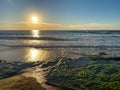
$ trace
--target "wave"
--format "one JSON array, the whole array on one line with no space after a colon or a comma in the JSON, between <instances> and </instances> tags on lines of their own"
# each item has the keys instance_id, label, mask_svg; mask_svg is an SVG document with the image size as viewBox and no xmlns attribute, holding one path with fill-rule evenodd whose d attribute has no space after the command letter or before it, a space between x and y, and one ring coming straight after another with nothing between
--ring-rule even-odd
<instances>
[{"instance_id":1,"label":"wave","mask_svg":"<svg viewBox=\"0 0 120 90\"><path fill-rule=\"evenodd\" d=\"M103 36L105 40L105 37L110 38L108 37L115 38L120 38L120 34L101 34L103 35L99 34L80 34L78 35L72 35L74 36L71 35L67 36L67 34L65 38L65 36L51 36L53 35L49 36L40 36L26 35L0 35L0 40L48 40L63 41L76 41L87 38L88 39L92 39L103 38Z\"/></svg>"},{"instance_id":2,"label":"wave","mask_svg":"<svg viewBox=\"0 0 120 90\"><path fill-rule=\"evenodd\" d=\"M0 46L9 47L26 47L39 48L120 48L120 46L78 46L80 45L74 46L76 45L72 46L41 46L27 45L0 45Z\"/></svg>"},{"instance_id":3,"label":"wave","mask_svg":"<svg viewBox=\"0 0 120 90\"><path fill-rule=\"evenodd\" d=\"M0 36L0 39L3 40L48 40L61 41L70 41L67 39L58 38L50 37L31 37L17 36Z\"/></svg>"}]
</instances>

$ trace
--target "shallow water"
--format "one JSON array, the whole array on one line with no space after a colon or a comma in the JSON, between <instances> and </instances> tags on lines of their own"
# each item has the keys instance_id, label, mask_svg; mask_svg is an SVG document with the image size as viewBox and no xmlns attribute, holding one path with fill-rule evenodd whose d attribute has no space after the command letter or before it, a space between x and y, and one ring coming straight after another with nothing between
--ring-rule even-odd
<instances>
[{"instance_id":1,"label":"shallow water","mask_svg":"<svg viewBox=\"0 0 120 90\"><path fill-rule=\"evenodd\" d=\"M2 49L0 52L0 58L1 60L14 61L31 62L42 61L40 62L44 61L45 61L45 62L54 60L54 59L62 57L62 54L63 56L65 52L63 52L59 50L55 49L56 50L52 49L54 50L48 49L49 50L43 49L29 48L18 48L14 47L13 49L13 47L9 47L9 48Z\"/></svg>"}]
</instances>

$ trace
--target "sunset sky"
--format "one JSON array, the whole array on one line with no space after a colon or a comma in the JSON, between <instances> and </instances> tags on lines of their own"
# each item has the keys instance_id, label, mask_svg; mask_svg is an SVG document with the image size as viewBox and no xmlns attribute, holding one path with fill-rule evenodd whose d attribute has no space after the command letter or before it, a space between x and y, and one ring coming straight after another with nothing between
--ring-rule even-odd
<instances>
[{"instance_id":1,"label":"sunset sky","mask_svg":"<svg viewBox=\"0 0 120 90\"><path fill-rule=\"evenodd\" d=\"M120 0L0 0L0 30L31 30L35 29L40 30L120 30ZM36 22L32 19L34 18L37 18Z\"/></svg>"}]
</instances>

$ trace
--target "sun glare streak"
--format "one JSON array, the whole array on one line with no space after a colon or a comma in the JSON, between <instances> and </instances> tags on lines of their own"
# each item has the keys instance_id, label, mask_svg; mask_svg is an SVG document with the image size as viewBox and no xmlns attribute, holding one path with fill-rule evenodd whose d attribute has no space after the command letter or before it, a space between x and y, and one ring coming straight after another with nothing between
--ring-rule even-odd
<instances>
[{"instance_id":1,"label":"sun glare streak","mask_svg":"<svg viewBox=\"0 0 120 90\"><path fill-rule=\"evenodd\" d=\"M33 58L37 57L38 53L39 54L37 50L33 49L34 50L30 50L31 56L31 58L35 59Z\"/></svg>"},{"instance_id":2,"label":"sun glare streak","mask_svg":"<svg viewBox=\"0 0 120 90\"><path fill-rule=\"evenodd\" d=\"M37 61L37 59L40 54L41 53L37 51L39 50L33 49L32 49L27 52L29 52L29 56L28 61Z\"/></svg>"},{"instance_id":3,"label":"sun glare streak","mask_svg":"<svg viewBox=\"0 0 120 90\"><path fill-rule=\"evenodd\" d=\"M32 33L33 37L39 37L39 30L32 30Z\"/></svg>"},{"instance_id":4,"label":"sun glare streak","mask_svg":"<svg viewBox=\"0 0 120 90\"><path fill-rule=\"evenodd\" d=\"M34 48L32 48L28 50L27 53L28 58L26 60L31 62L42 61L47 60L48 57L46 56L49 56L49 52L43 50L39 50Z\"/></svg>"}]
</instances>

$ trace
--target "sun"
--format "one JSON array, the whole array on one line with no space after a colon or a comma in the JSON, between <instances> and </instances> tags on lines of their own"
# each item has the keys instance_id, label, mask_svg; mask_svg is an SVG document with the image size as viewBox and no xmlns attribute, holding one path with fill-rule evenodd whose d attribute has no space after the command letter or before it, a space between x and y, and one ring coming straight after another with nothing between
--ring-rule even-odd
<instances>
[{"instance_id":1,"label":"sun","mask_svg":"<svg viewBox=\"0 0 120 90\"><path fill-rule=\"evenodd\" d=\"M32 16L32 22L37 23L38 21L38 17L34 16L33 18Z\"/></svg>"}]
</instances>

